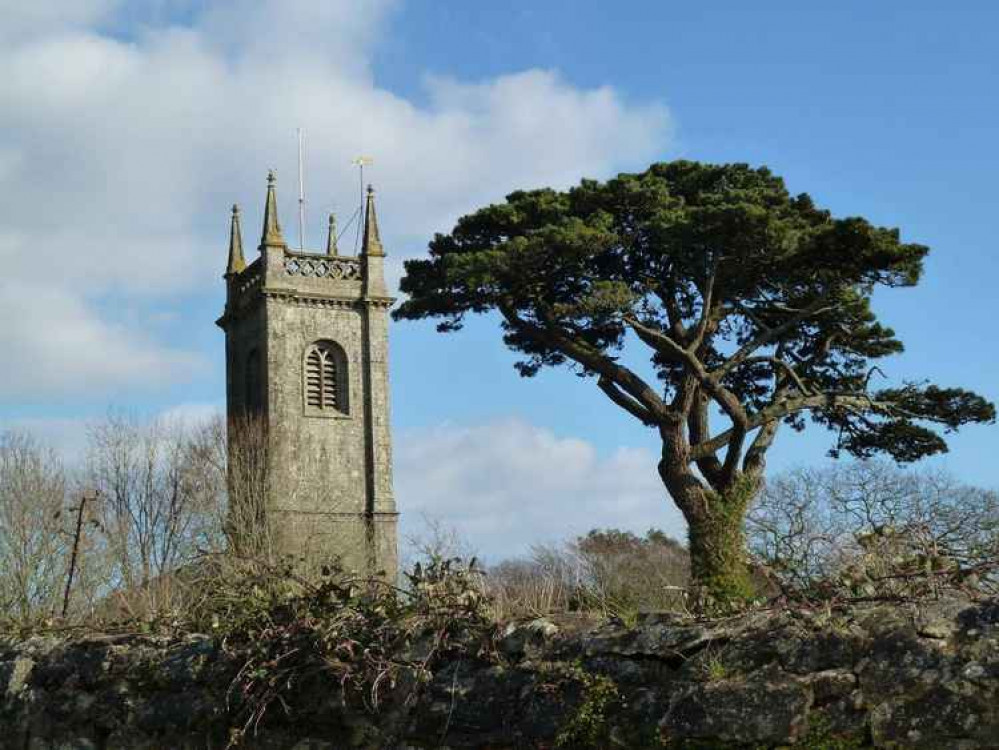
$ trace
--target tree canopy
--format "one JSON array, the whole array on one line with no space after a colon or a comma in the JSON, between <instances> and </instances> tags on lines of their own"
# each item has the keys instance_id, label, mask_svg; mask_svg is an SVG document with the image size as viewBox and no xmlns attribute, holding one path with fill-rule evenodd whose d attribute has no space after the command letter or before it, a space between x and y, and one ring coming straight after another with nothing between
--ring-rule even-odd
<instances>
[{"instance_id":1,"label":"tree canopy","mask_svg":"<svg viewBox=\"0 0 999 750\"><path fill-rule=\"evenodd\" d=\"M468 313L500 312L505 344L523 355L516 367L527 377L544 367L568 364L585 376L593 376L606 397L663 436L662 479L690 522L696 510L687 490L726 492L745 476L759 478L766 454L781 423L802 430L807 419L835 431L834 451L865 457L884 453L903 463L946 450L944 434L966 423L994 421L994 406L970 391L920 381L875 389L884 377L875 363L904 349L895 332L877 319L870 304L876 287L911 287L919 281L928 247L901 241L898 229L879 227L860 217L835 218L805 194L791 195L780 178L765 168L676 161L605 181L585 180L572 189L520 191L460 219L452 231L431 240L429 258L407 261L401 288L409 296L394 314L397 319L439 318L439 331L457 331ZM645 377L621 360L622 346L643 343L657 378ZM723 427L712 428L712 404L726 418Z\"/></svg>"}]
</instances>

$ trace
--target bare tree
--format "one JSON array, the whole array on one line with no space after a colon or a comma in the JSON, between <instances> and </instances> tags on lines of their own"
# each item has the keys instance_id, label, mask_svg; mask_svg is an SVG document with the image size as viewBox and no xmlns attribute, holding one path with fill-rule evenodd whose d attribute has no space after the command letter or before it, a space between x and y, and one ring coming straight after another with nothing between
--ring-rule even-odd
<instances>
[{"instance_id":1,"label":"bare tree","mask_svg":"<svg viewBox=\"0 0 999 750\"><path fill-rule=\"evenodd\" d=\"M86 458L78 476L69 482L59 457L28 434L11 432L0 435L0 614L23 620L54 614L64 595L72 552L76 551L70 595L72 616L131 617L165 613L182 605L206 576L223 574L233 560L273 563L270 527L265 516L267 441L260 419L236 420L228 425L222 416L194 425L160 419L144 420L113 412L89 428ZM78 513L83 492L91 498Z\"/></svg>"},{"instance_id":2,"label":"bare tree","mask_svg":"<svg viewBox=\"0 0 999 750\"><path fill-rule=\"evenodd\" d=\"M770 482L746 523L752 551L772 569L789 590L813 592L823 588L856 595L893 595L930 590L946 582L996 591L999 565L999 494L963 484L941 471L907 471L885 461L865 461L822 469L801 469Z\"/></svg>"},{"instance_id":3,"label":"bare tree","mask_svg":"<svg viewBox=\"0 0 999 750\"><path fill-rule=\"evenodd\" d=\"M143 422L131 417L111 413L104 421L91 426L85 475L86 484L100 493L101 499L98 509L100 531L108 561L106 590L118 592L117 600L130 608L140 599L145 610L155 610L168 603L172 596L173 573L180 567L194 560L201 550L217 545L220 491L216 468L202 448L199 431L181 423L158 420Z\"/></svg>"},{"instance_id":4,"label":"bare tree","mask_svg":"<svg viewBox=\"0 0 999 750\"><path fill-rule=\"evenodd\" d=\"M804 589L829 575L839 548L853 542L843 518L838 518L830 504L826 502L830 473L806 467L769 480L747 518L747 536L751 552L771 569L785 587Z\"/></svg>"},{"instance_id":5,"label":"bare tree","mask_svg":"<svg viewBox=\"0 0 999 750\"><path fill-rule=\"evenodd\" d=\"M416 531L407 534L404 538L406 549L405 558L407 563L422 560L459 558L467 561L477 556L469 542L461 536L459 530L439 517L426 513L420 513L421 527Z\"/></svg>"},{"instance_id":6,"label":"bare tree","mask_svg":"<svg viewBox=\"0 0 999 750\"><path fill-rule=\"evenodd\" d=\"M56 454L27 433L8 431L0 435L0 612L24 622L51 615L58 604L67 567L67 538L63 533L63 512L66 506L67 483L63 464Z\"/></svg>"}]
</instances>

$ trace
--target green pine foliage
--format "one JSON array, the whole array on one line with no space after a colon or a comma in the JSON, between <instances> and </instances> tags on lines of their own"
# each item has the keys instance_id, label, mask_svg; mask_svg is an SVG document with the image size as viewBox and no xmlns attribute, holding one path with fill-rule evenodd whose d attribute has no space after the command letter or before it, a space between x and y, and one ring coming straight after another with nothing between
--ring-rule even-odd
<instances>
[{"instance_id":1,"label":"green pine foliage","mask_svg":"<svg viewBox=\"0 0 999 750\"><path fill-rule=\"evenodd\" d=\"M499 313L504 343L522 356L516 366L528 378L546 367L566 365L594 382L614 404L660 435L664 447L659 475L690 526L693 576L713 598L740 599L745 592L741 540L732 533L761 484L766 455L780 426L801 430L809 419L837 436L831 451L865 458L879 453L907 462L947 450L943 434L967 424L994 422L995 406L973 392L921 381L875 389L884 377L876 363L903 350L903 342L875 314L871 305L875 289L912 287L920 280L928 247L902 240L898 229L875 226L862 217L835 217L805 194L793 195L771 170L740 164L714 165L676 160L602 182L587 179L571 189L518 191L459 220L451 232L434 236L428 257L407 261L401 289L409 296L394 313L396 319L436 318L440 332L458 331L469 313ZM655 377L630 368L620 354L626 348L644 350ZM730 555L720 553L725 544L737 545Z\"/></svg>"}]
</instances>

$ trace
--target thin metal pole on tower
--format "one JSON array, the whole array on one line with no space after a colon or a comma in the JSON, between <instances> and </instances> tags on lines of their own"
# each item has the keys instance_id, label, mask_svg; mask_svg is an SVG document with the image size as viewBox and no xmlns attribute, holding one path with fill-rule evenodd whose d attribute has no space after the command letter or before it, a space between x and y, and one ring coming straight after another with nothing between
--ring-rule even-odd
<instances>
[{"instance_id":1,"label":"thin metal pole on tower","mask_svg":"<svg viewBox=\"0 0 999 750\"><path fill-rule=\"evenodd\" d=\"M305 244L305 208L304 185L303 162L303 129L297 128L298 142L298 165L299 187L299 249L304 252Z\"/></svg>"},{"instance_id":2,"label":"thin metal pole on tower","mask_svg":"<svg viewBox=\"0 0 999 750\"><path fill-rule=\"evenodd\" d=\"M365 196L363 170L365 166L373 164L373 160L371 157L359 156L353 160L353 164L359 167L359 194L358 223L355 238L355 254L357 254L359 248L362 231L362 227L364 223Z\"/></svg>"}]
</instances>

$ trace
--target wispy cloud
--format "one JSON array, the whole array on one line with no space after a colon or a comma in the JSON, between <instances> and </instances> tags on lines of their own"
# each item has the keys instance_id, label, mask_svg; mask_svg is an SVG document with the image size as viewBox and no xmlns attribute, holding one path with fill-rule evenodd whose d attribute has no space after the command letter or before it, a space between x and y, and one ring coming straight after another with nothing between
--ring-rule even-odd
<instances>
[{"instance_id":1,"label":"wispy cloud","mask_svg":"<svg viewBox=\"0 0 999 750\"><path fill-rule=\"evenodd\" d=\"M659 103L627 104L612 88L578 89L550 71L528 70L478 82L428 79L429 104L419 105L378 86L370 64L393 3L302 0L208 3L196 11L190 3L123 4L93 0L77 3L3 3L6 37L0 51L0 109L6 116L0 139L0 261L6 271L0 299L6 329L0 336L9 374L0 383L0 401L26 398L25 383L35 398L76 386L100 394L125 383L153 385L165 378L175 383L198 376L200 357L170 346L129 317L97 305L109 294L164 308L213 294L224 258L226 206L234 200L247 204L246 237L252 246L264 169L276 165L283 175L294 163L293 129L304 126L308 140L310 208L319 238L320 213L334 206L348 214L357 200L349 160L360 153L375 153L385 236L395 257L422 250L422 240L461 212L519 186L567 182L659 156L669 137L669 115ZM171 25L171 9L185 10L185 25ZM289 179L281 195L288 210L292 199Z\"/></svg>"},{"instance_id":2,"label":"wispy cloud","mask_svg":"<svg viewBox=\"0 0 999 750\"><path fill-rule=\"evenodd\" d=\"M655 456L647 450L623 447L602 458L591 443L574 437L563 437L519 419L506 419L468 426L448 425L402 433L396 440L396 493L402 516L403 533L420 533L421 515L445 519L472 548L494 560L527 552L531 544L565 540L597 527L617 527L642 532L654 526L682 539L686 526L658 478Z\"/></svg>"}]
</instances>

